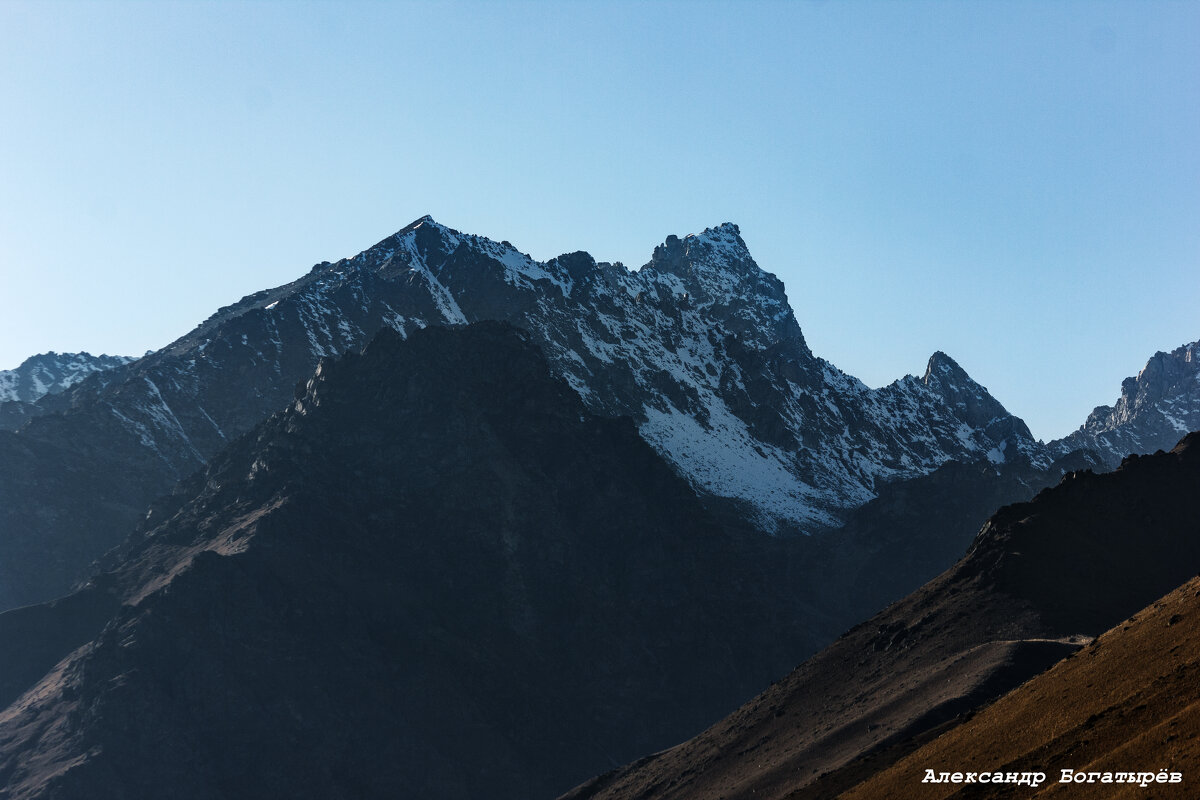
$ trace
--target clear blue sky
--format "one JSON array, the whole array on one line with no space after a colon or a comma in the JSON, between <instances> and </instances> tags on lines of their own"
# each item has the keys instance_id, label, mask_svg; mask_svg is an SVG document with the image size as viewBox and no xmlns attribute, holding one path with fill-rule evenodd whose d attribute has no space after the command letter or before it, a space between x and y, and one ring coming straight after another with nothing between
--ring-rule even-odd
<instances>
[{"instance_id":1,"label":"clear blue sky","mask_svg":"<svg viewBox=\"0 0 1200 800\"><path fill-rule=\"evenodd\" d=\"M1044 439L1066 434L1152 355L1200 336L1200 2L698 3L18 3L0 2L0 369L49 349L133 354L164 345L218 308L252 291L288 281L319 261L352 255L426 212L456 228L510 241L541 260L573 249L639 266L665 236L735 220L760 265L782 277L812 350L873 386L922 369L932 350L946 350Z\"/></svg>"}]
</instances>

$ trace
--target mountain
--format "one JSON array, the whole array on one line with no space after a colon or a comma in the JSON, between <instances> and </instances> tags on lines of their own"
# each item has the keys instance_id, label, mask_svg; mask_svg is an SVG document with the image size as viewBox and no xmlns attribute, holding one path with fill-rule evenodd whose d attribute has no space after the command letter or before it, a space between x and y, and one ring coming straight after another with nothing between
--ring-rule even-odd
<instances>
[{"instance_id":1,"label":"mountain","mask_svg":"<svg viewBox=\"0 0 1200 800\"><path fill-rule=\"evenodd\" d=\"M1139 375L1126 381L1125 394L1115 409L1101 406L1080 431L1047 446L1059 457L1047 469L1019 459L997 463L985 458L974 461L949 461L930 473L877 486L877 497L849 513L843 526L822 537L824 567L812 575L829 607L851 619L863 619L914 590L955 562L990 515L1001 506L1031 499L1036 492L1057 482L1065 473L1087 469L1105 472L1117 466L1125 455L1170 449L1184 431L1200 429L1200 383L1193 357L1200 343L1193 343L1168 354L1158 353ZM985 410L983 415L1002 418L993 411Z\"/></svg>"},{"instance_id":2,"label":"mountain","mask_svg":"<svg viewBox=\"0 0 1200 800\"><path fill-rule=\"evenodd\" d=\"M427 326L500 319L529 332L546 354L553 371L577 391L592 414L633 417L644 439L729 518L750 518L760 530L779 534L822 531L840 526L847 512L872 498L882 484L928 473L952 459L1050 465L1050 453L949 357L936 352L923 373L874 390L810 353L779 281L754 263L736 225L725 224L682 239L671 235L636 272L577 252L539 263L504 242L463 234L424 217L351 259L319 264L293 283L256 293L226 307L171 345L56 395L55 410L31 420L18 432L0 437L0 607L42 600L65 592L105 548L119 542L152 499L204 464L226 444L290 401L294 385L308 376L321 357L358 349L383 325L407 335Z\"/></svg>"},{"instance_id":3,"label":"mountain","mask_svg":"<svg viewBox=\"0 0 1200 800\"><path fill-rule=\"evenodd\" d=\"M29 357L14 370L0 370L0 429L15 430L26 418L38 412L34 404L46 396L59 393L97 372L108 370L132 362L135 358L109 355L92 356L88 353L63 353L50 352Z\"/></svg>"},{"instance_id":4,"label":"mountain","mask_svg":"<svg viewBox=\"0 0 1200 800\"><path fill-rule=\"evenodd\" d=\"M511 798L550 797L596 771L663 746L737 704L813 639L811 615L778 569L794 539L737 536L714 523L693 491L639 436L631 420L592 415L565 381L553 376L532 335L499 322L412 331L407 340L384 328L361 354L325 359L287 407L240 438L155 507L89 586L62 601L0 613L0 796L7 798L328 798L332 797Z\"/></svg>"},{"instance_id":5,"label":"mountain","mask_svg":"<svg viewBox=\"0 0 1200 800\"><path fill-rule=\"evenodd\" d=\"M1195 578L1101 635L1076 655L1001 698L993 705L844 795L844 799L910 798L918 784L922 800L957 796L964 786L941 780L941 773L1039 772L1047 776L1036 791L1023 786L1022 797L1041 797L1062 789L1063 769L1071 773L1073 791L1080 797L1115 796L1136 791L1152 797L1188 799L1195 796L1193 767L1200 762L1200 680L1196 680L1196 655L1200 650L1200 578ZM971 796L979 798L1012 797L1012 786L975 784ZM929 769L934 769L938 783L923 783Z\"/></svg>"},{"instance_id":6,"label":"mountain","mask_svg":"<svg viewBox=\"0 0 1200 800\"><path fill-rule=\"evenodd\" d=\"M1195 575L1200 567L1200 520L1195 511L1200 493L1200 434L1190 434L1169 453L1127 458L1114 473L1074 472L1030 501L1002 508L984 526L964 558L930 583L858 626L745 705L693 739L596 778L564 796L573 799L762 797L832 798L867 780L930 740L962 723L968 714L1019 685Z\"/></svg>"},{"instance_id":7,"label":"mountain","mask_svg":"<svg viewBox=\"0 0 1200 800\"><path fill-rule=\"evenodd\" d=\"M843 527L816 537L810 558L815 565L807 579L829 613L851 625L870 617L935 578L962 557L984 523L1002 506L1029 501L1041 490L1053 485L1068 473L1088 469L1105 472L1109 467L1092 451L1076 451L1063 456L1044 470L1022 462L995 463L985 458L973 462L949 461L931 473L882 486L877 497L850 513Z\"/></svg>"},{"instance_id":8,"label":"mountain","mask_svg":"<svg viewBox=\"0 0 1200 800\"><path fill-rule=\"evenodd\" d=\"M1121 396L1113 406L1098 406L1089 416L1079 430L1049 445L1052 452L1061 453L1083 448L1099 452L1110 466L1114 466L1130 453L1145 454L1168 449L1184 434L1200 429L1200 341L1184 345L1168 353L1158 351L1135 377L1126 378L1122 383Z\"/></svg>"}]
</instances>

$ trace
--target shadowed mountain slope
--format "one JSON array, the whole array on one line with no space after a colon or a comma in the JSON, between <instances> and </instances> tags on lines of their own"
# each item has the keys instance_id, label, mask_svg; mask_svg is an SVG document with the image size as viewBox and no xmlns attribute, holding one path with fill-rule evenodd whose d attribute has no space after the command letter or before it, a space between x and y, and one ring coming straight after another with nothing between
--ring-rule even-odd
<instances>
[{"instance_id":1,"label":"shadowed mountain slope","mask_svg":"<svg viewBox=\"0 0 1200 800\"><path fill-rule=\"evenodd\" d=\"M692 740L590 781L567 795L571 798L600 798L835 797L961 720L960 716L1005 693L1121 620L1182 583L1200 569L1200 434L1188 435L1172 452L1128 459L1113 473L1074 472L1032 501L1003 508L983 527L967 555L950 570L847 634L740 709Z\"/></svg>"},{"instance_id":2,"label":"shadowed mountain slope","mask_svg":"<svg viewBox=\"0 0 1200 800\"><path fill-rule=\"evenodd\" d=\"M812 558L821 568L812 570L810 579L824 606L849 625L865 619L924 585L960 559L988 518L1003 506L1030 500L1039 491L1058 482L1066 473L1086 469L1106 470L1101 458L1086 450L1065 455L1044 471L1022 462L995 463L985 458L974 462L949 461L930 474L882 486L877 497L850 514L844 527L817 538Z\"/></svg>"},{"instance_id":3,"label":"shadowed mountain slope","mask_svg":"<svg viewBox=\"0 0 1200 800\"><path fill-rule=\"evenodd\" d=\"M817 618L800 600L771 593L788 582L772 571L780 562L781 540L731 535L713 523L694 493L638 435L631 421L592 416L565 382L553 377L530 336L501 323L400 333L384 329L361 354L325 360L288 409L269 418L160 503L81 597L0 615L0 636L41 636L30 652L1 659L12 671L5 690L25 692L0 713L0 792L5 798L548 797L599 770L676 740L732 707L826 632L800 628L795 621ZM108 603L117 608L104 621L79 613ZM34 687L18 685L38 668L50 670Z\"/></svg>"}]
</instances>

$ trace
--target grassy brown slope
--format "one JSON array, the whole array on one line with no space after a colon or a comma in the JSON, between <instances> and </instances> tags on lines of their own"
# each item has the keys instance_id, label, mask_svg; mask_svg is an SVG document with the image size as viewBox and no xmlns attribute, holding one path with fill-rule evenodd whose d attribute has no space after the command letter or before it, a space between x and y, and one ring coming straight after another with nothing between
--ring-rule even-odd
<instances>
[{"instance_id":1,"label":"grassy brown slope","mask_svg":"<svg viewBox=\"0 0 1200 800\"><path fill-rule=\"evenodd\" d=\"M966 557L948 571L846 635L739 710L690 741L582 785L565 798L666 799L832 797L891 764L987 703L1045 669L1068 652L1182 583L1200 569L1200 519L1193 499L1200 496L1200 434L1189 435L1172 452L1130 459L1110 474L1074 473L1032 501L1001 509L984 527Z\"/></svg>"},{"instance_id":2,"label":"grassy brown slope","mask_svg":"<svg viewBox=\"0 0 1200 800\"><path fill-rule=\"evenodd\" d=\"M1050 778L1033 797L1200 797L1200 682L1200 578L1196 578L1101 636L1081 652L1009 694L979 714L842 796L864 800L884 798L1029 797L1029 788L921 784L925 771L1044 771ZM1183 785L1142 787L1122 784L1058 784L1060 770L1112 772L1163 770L1184 772Z\"/></svg>"}]
</instances>

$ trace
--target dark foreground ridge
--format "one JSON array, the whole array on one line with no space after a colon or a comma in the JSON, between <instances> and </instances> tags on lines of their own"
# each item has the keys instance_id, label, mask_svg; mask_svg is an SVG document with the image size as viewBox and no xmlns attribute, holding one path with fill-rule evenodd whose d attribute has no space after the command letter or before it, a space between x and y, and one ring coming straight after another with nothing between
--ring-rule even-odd
<instances>
[{"instance_id":1,"label":"dark foreground ridge","mask_svg":"<svg viewBox=\"0 0 1200 800\"><path fill-rule=\"evenodd\" d=\"M593 417L565 382L552 376L531 336L500 322L379 334L361 354L325 360L291 406L248 433L154 508L143 525L84 592L60 602L0 614L0 703L0 796L7 798L330 798L335 797L548 798L594 773L678 740L745 699L814 637L789 621L816 616L766 589L787 582L761 571L778 560L714 525L690 487L640 438L630 420Z\"/></svg>"},{"instance_id":2,"label":"dark foreground ridge","mask_svg":"<svg viewBox=\"0 0 1200 800\"><path fill-rule=\"evenodd\" d=\"M958 564L917 591L851 631L743 707L692 740L595 779L566 795L571 800L653 798L834 798L877 774L933 738L957 726L974 710L1009 691L1194 576L1200 568L1200 521L1195 502L1200 495L1200 434L1193 433L1168 453L1128 458L1114 473L1075 472L1031 501L1003 508L985 525L967 555ZM891 783L887 793L863 792L862 797L923 797L917 784ZM1159 649L1151 648L1122 668L1152 676ZM1140 725L1131 716L1126 735Z\"/></svg>"}]
</instances>

